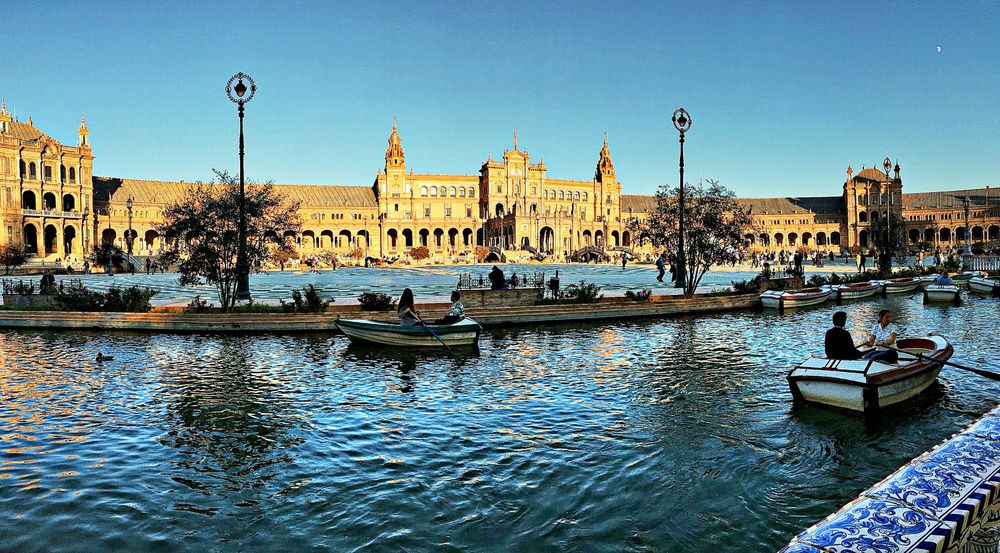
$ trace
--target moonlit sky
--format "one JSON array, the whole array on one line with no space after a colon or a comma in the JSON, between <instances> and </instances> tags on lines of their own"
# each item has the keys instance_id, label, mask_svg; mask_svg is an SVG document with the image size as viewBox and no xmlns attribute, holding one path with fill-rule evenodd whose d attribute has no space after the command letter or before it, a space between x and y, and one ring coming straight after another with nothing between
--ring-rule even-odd
<instances>
[{"instance_id":1,"label":"moonlit sky","mask_svg":"<svg viewBox=\"0 0 1000 553\"><path fill-rule=\"evenodd\" d=\"M3 13L9 19L0 37L0 93L22 121L30 114L39 128L63 142L75 143L80 114L86 113L99 175L166 180L208 180L213 167L236 169L237 108L224 95L225 80L238 70L252 74L260 89L247 108L247 175L287 183L370 185L382 163L393 116L397 117L409 167L417 172L475 174L489 153L500 158L516 126L521 147L547 163L549 178L591 179L605 130L625 193L653 193L660 184L677 182L677 135L669 120L673 109L686 106L694 120L686 146L687 178L714 177L743 196L839 195L847 166L879 165L886 155L899 160L907 192L1000 184L1000 2L741 2L724 3L626 2L454 2L192 3L157 2L43 3Z\"/></svg>"}]
</instances>

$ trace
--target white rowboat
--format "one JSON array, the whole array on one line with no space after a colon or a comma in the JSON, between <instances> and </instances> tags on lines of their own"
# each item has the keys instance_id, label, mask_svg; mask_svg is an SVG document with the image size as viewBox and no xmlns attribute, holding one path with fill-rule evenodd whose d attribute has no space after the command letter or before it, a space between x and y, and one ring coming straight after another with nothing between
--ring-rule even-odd
<instances>
[{"instance_id":1,"label":"white rowboat","mask_svg":"<svg viewBox=\"0 0 1000 553\"><path fill-rule=\"evenodd\" d=\"M859 283L836 285L829 286L834 292L836 301L840 302L844 300L850 300L870 297L880 290L880 285L872 282L863 282Z\"/></svg>"},{"instance_id":2,"label":"white rowboat","mask_svg":"<svg viewBox=\"0 0 1000 553\"><path fill-rule=\"evenodd\" d=\"M761 302L764 308L774 308L780 311L787 309L792 309L817 305L824 303L833 295L833 290L826 288L804 288L797 290L791 290L785 291L771 290L767 291L760 295Z\"/></svg>"},{"instance_id":3,"label":"white rowboat","mask_svg":"<svg viewBox=\"0 0 1000 553\"><path fill-rule=\"evenodd\" d=\"M384 322L367 320L352 320L348 319L334 321L338 328L353 341L403 347L442 347L441 340L450 347L476 345L481 331L480 325L472 319L466 318L455 323L446 325L408 326ZM434 337L429 330L437 334L441 341Z\"/></svg>"},{"instance_id":4,"label":"white rowboat","mask_svg":"<svg viewBox=\"0 0 1000 553\"><path fill-rule=\"evenodd\" d=\"M922 283L920 278L912 277L914 278L905 278L893 279L882 281L882 294L909 293L913 292L918 289Z\"/></svg>"},{"instance_id":5,"label":"white rowboat","mask_svg":"<svg viewBox=\"0 0 1000 553\"><path fill-rule=\"evenodd\" d=\"M957 305L961 302L960 288L953 284L928 284L924 290L924 303L937 302L946 302L953 303Z\"/></svg>"},{"instance_id":6,"label":"white rowboat","mask_svg":"<svg viewBox=\"0 0 1000 553\"><path fill-rule=\"evenodd\" d=\"M980 294L1000 296L1000 280L979 276L969 279L969 287L970 291Z\"/></svg>"},{"instance_id":7,"label":"white rowboat","mask_svg":"<svg viewBox=\"0 0 1000 553\"><path fill-rule=\"evenodd\" d=\"M897 340L897 345L901 351L898 365L876 362L867 359L849 360L834 360L821 357L814 357L807 359L792 369L787 376L792 395L798 401L828 405L873 415L881 408L910 399L923 391L935 381L943 365L940 361L947 361L954 351L950 343L942 336L930 336L925 338Z\"/></svg>"}]
</instances>

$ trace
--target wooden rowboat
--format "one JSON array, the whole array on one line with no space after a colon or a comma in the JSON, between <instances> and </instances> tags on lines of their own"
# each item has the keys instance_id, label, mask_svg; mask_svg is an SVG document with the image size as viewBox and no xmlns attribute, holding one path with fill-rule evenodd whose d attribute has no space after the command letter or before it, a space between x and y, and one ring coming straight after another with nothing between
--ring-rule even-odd
<instances>
[{"instance_id":1,"label":"wooden rowboat","mask_svg":"<svg viewBox=\"0 0 1000 553\"><path fill-rule=\"evenodd\" d=\"M887 364L866 359L852 360L835 360L819 357L809 358L793 368L787 376L792 395L798 401L828 405L868 414L877 413L879 409L910 399L928 388L936 379L943 365L953 354L953 347L943 336L931 336L924 338L897 340L897 346L901 351L898 364Z\"/></svg>"},{"instance_id":2,"label":"wooden rowboat","mask_svg":"<svg viewBox=\"0 0 1000 553\"><path fill-rule=\"evenodd\" d=\"M905 278L893 279L882 281L882 294L909 293L915 291L922 283L920 278L913 277L911 278Z\"/></svg>"},{"instance_id":3,"label":"wooden rowboat","mask_svg":"<svg viewBox=\"0 0 1000 553\"><path fill-rule=\"evenodd\" d=\"M1000 297L1000 280L989 278L982 276L971 277L969 281L969 290L976 293L996 296Z\"/></svg>"},{"instance_id":4,"label":"wooden rowboat","mask_svg":"<svg viewBox=\"0 0 1000 553\"><path fill-rule=\"evenodd\" d=\"M985 276L984 274L978 271L964 271L964 272L957 274L951 276L952 280L954 284L963 288L969 286L972 278Z\"/></svg>"},{"instance_id":5,"label":"wooden rowboat","mask_svg":"<svg viewBox=\"0 0 1000 553\"><path fill-rule=\"evenodd\" d=\"M828 288L815 288L805 288L797 290L788 290L784 291L772 290L767 291L760 295L760 297L763 307L768 308L775 308L780 310L791 309L818 305L826 302L833 295L833 291Z\"/></svg>"},{"instance_id":6,"label":"wooden rowboat","mask_svg":"<svg viewBox=\"0 0 1000 553\"><path fill-rule=\"evenodd\" d=\"M829 286L834 291L835 299L838 303L844 300L849 300L870 297L880 290L880 284L868 281L857 283L837 285Z\"/></svg>"},{"instance_id":7,"label":"wooden rowboat","mask_svg":"<svg viewBox=\"0 0 1000 553\"><path fill-rule=\"evenodd\" d=\"M353 341L364 342L401 347L442 347L441 343L427 330L432 330L448 347L477 345L481 330L480 325L472 319L466 318L450 325L402 326L398 324L377 321L344 319L335 321L336 326Z\"/></svg>"},{"instance_id":8,"label":"wooden rowboat","mask_svg":"<svg viewBox=\"0 0 1000 553\"><path fill-rule=\"evenodd\" d=\"M924 290L924 303L937 302L944 302L953 303L957 305L961 302L960 289L957 285L951 284L928 284Z\"/></svg>"}]
</instances>

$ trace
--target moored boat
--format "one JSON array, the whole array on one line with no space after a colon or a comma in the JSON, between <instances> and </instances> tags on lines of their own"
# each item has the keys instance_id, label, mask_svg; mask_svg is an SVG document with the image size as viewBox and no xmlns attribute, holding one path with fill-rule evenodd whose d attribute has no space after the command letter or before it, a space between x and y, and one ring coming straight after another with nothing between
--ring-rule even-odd
<instances>
[{"instance_id":1,"label":"moored boat","mask_svg":"<svg viewBox=\"0 0 1000 553\"><path fill-rule=\"evenodd\" d=\"M784 291L772 290L767 291L760 295L762 305L766 308L775 308L779 310L791 309L818 305L826 302L833 294L833 289L813 287L794 290L788 290Z\"/></svg>"},{"instance_id":2,"label":"moored boat","mask_svg":"<svg viewBox=\"0 0 1000 553\"><path fill-rule=\"evenodd\" d=\"M961 287L965 287L969 286L972 278L985 276L984 274L978 271L964 271L964 272L957 274L951 276L953 283Z\"/></svg>"},{"instance_id":3,"label":"moored boat","mask_svg":"<svg viewBox=\"0 0 1000 553\"><path fill-rule=\"evenodd\" d=\"M924 289L924 303L937 302L947 302L957 304L961 303L960 289L957 285L951 284L928 284Z\"/></svg>"},{"instance_id":4,"label":"moored boat","mask_svg":"<svg viewBox=\"0 0 1000 553\"><path fill-rule=\"evenodd\" d=\"M353 341L404 347L442 347L442 341L449 346L468 346L477 344L481 331L480 325L472 319L466 318L455 323L446 325L408 326L378 321L350 319L335 320L336 326ZM430 332L431 331L439 337L440 341Z\"/></svg>"},{"instance_id":5,"label":"moored boat","mask_svg":"<svg viewBox=\"0 0 1000 553\"><path fill-rule=\"evenodd\" d=\"M922 284L930 284L935 282L939 276L939 274L935 273L933 274L923 275L918 277Z\"/></svg>"},{"instance_id":6,"label":"moored boat","mask_svg":"<svg viewBox=\"0 0 1000 553\"><path fill-rule=\"evenodd\" d=\"M883 295L899 293L908 293L916 291L922 283L920 278L914 277L906 277L908 278L889 279L882 282L881 290Z\"/></svg>"},{"instance_id":7,"label":"moored boat","mask_svg":"<svg viewBox=\"0 0 1000 553\"><path fill-rule=\"evenodd\" d=\"M925 338L903 339L897 341L897 347L901 350L898 364L888 364L867 359L849 360L837 360L820 357L811 357L793 368L787 376L792 395L798 401L822 404L870 414L876 413L879 409L910 399L925 390L935 381L943 365L953 354L953 347L944 337L931 335Z\"/></svg>"},{"instance_id":8,"label":"moored boat","mask_svg":"<svg viewBox=\"0 0 1000 553\"><path fill-rule=\"evenodd\" d=\"M1000 279L990 278L983 276L976 276L969 279L969 290L976 293L996 296L1000 297Z\"/></svg>"},{"instance_id":9,"label":"moored boat","mask_svg":"<svg viewBox=\"0 0 1000 553\"><path fill-rule=\"evenodd\" d=\"M833 285L829 287L834 291L835 299L838 303L844 300L849 300L870 297L880 290L880 284L869 281L849 284Z\"/></svg>"}]
</instances>

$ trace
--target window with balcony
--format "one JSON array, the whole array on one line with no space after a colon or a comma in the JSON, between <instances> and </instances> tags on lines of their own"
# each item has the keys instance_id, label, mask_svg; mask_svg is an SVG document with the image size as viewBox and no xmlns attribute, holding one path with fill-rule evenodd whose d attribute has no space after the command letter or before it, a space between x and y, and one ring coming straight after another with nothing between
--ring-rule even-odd
<instances>
[{"instance_id":1,"label":"window with balcony","mask_svg":"<svg viewBox=\"0 0 1000 553\"><path fill-rule=\"evenodd\" d=\"M52 178L52 166L50 165L45 165L44 168L44 180L47 182L51 182Z\"/></svg>"}]
</instances>

